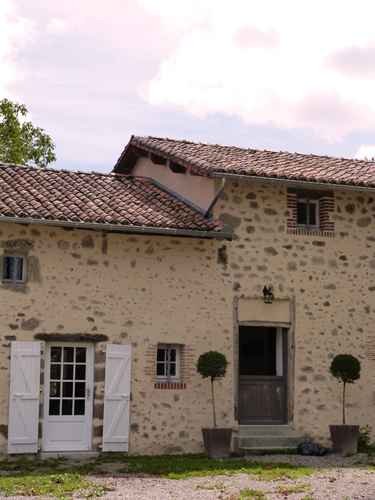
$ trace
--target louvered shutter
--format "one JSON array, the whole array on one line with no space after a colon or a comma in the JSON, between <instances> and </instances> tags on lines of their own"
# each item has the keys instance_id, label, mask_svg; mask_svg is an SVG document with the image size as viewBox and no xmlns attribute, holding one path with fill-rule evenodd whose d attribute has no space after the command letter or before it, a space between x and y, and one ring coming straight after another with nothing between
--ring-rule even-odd
<instances>
[{"instance_id":1,"label":"louvered shutter","mask_svg":"<svg viewBox=\"0 0 375 500\"><path fill-rule=\"evenodd\" d=\"M130 402L131 353L131 346L112 344L108 344L106 348L105 396L104 401L103 443L102 446L102 451L128 451L129 441L129 424Z\"/></svg>"},{"instance_id":2,"label":"louvered shutter","mask_svg":"<svg viewBox=\"0 0 375 500\"><path fill-rule=\"evenodd\" d=\"M11 346L10 395L9 402L8 445L8 453L12 454L21 453L36 453L38 449L39 398L40 388L40 362L41 342L30 342L12 341Z\"/></svg>"}]
</instances>

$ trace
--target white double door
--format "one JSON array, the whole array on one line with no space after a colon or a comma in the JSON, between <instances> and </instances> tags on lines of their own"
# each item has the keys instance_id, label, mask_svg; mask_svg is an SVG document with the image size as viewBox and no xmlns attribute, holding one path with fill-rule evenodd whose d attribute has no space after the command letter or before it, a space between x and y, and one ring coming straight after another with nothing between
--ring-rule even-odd
<instances>
[{"instance_id":1,"label":"white double door","mask_svg":"<svg viewBox=\"0 0 375 500\"><path fill-rule=\"evenodd\" d=\"M94 348L93 344L73 343L47 343L45 355L44 406L42 447L44 452L61 451L87 451L91 449L92 435L92 420L93 404Z\"/></svg>"}]
</instances>

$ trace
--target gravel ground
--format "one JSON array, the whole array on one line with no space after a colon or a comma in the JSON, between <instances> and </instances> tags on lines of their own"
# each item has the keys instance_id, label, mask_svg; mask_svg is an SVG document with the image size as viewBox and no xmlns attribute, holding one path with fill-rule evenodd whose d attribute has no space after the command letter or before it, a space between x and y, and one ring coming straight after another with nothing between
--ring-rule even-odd
<instances>
[{"instance_id":1,"label":"gravel ground","mask_svg":"<svg viewBox=\"0 0 375 500\"><path fill-rule=\"evenodd\" d=\"M272 500L280 499L297 500L375 500L375 469L365 467L366 455L358 455L348 458L337 455L330 455L326 457L310 457L278 455L260 457L256 457L255 461L274 462L286 462L299 464L319 469L314 475L305 476L295 480L272 481L262 482L246 474L239 474L228 476L198 477L180 480L171 480L154 477L138 476L116 477L114 473L111 477L101 478L95 481L104 482L112 491L108 492L102 499L112 500L229 500L238 494L243 489L262 491L265 499ZM263 498L254 494L253 499ZM354 463L362 460L363 464Z\"/></svg>"},{"instance_id":2,"label":"gravel ground","mask_svg":"<svg viewBox=\"0 0 375 500\"><path fill-rule=\"evenodd\" d=\"M270 500L282 499L295 500L365 500L375 500L375 468L366 468L366 455L358 455L348 458L337 455L330 455L326 457L310 457L278 455L258 457L253 460L268 462L286 462L309 466L317 469L315 474L292 480L269 481L264 482L246 474L238 474L229 476L199 477L177 480L162 479L158 477L145 475L127 475L115 473L122 464L102 464L108 474L93 478L93 482L107 485L109 489L108 493L100 498L104 500L223 500L237 499L241 490L246 489L263 492L264 497L254 495L246 498L256 500L262 498ZM23 497L8 497L14 499ZM362 464L357 463L362 460Z\"/></svg>"}]
</instances>

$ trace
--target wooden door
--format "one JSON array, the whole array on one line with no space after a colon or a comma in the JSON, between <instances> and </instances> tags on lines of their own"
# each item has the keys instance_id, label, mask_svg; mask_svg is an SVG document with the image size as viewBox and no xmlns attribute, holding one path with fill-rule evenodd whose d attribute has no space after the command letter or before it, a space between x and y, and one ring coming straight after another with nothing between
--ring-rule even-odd
<instances>
[{"instance_id":1,"label":"wooden door","mask_svg":"<svg viewBox=\"0 0 375 500\"><path fill-rule=\"evenodd\" d=\"M238 415L239 423L243 425L256 424L285 424L287 420L287 410L286 406L287 396L287 382L286 375L287 351L286 347L287 331L280 328L268 327L239 326L239 399L238 404L239 410Z\"/></svg>"},{"instance_id":2,"label":"wooden door","mask_svg":"<svg viewBox=\"0 0 375 500\"><path fill-rule=\"evenodd\" d=\"M43 451L91 451L92 431L93 392L94 344L72 343L52 343L46 345L45 368L43 435Z\"/></svg>"}]
</instances>

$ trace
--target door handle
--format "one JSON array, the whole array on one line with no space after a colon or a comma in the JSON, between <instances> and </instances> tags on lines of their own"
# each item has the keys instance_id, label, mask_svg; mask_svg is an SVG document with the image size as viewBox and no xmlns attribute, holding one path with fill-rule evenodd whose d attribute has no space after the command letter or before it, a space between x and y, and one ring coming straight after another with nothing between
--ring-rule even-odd
<instances>
[{"instance_id":1,"label":"door handle","mask_svg":"<svg viewBox=\"0 0 375 500\"><path fill-rule=\"evenodd\" d=\"M88 399L90 396L90 389L88 388L85 389L86 393Z\"/></svg>"}]
</instances>

